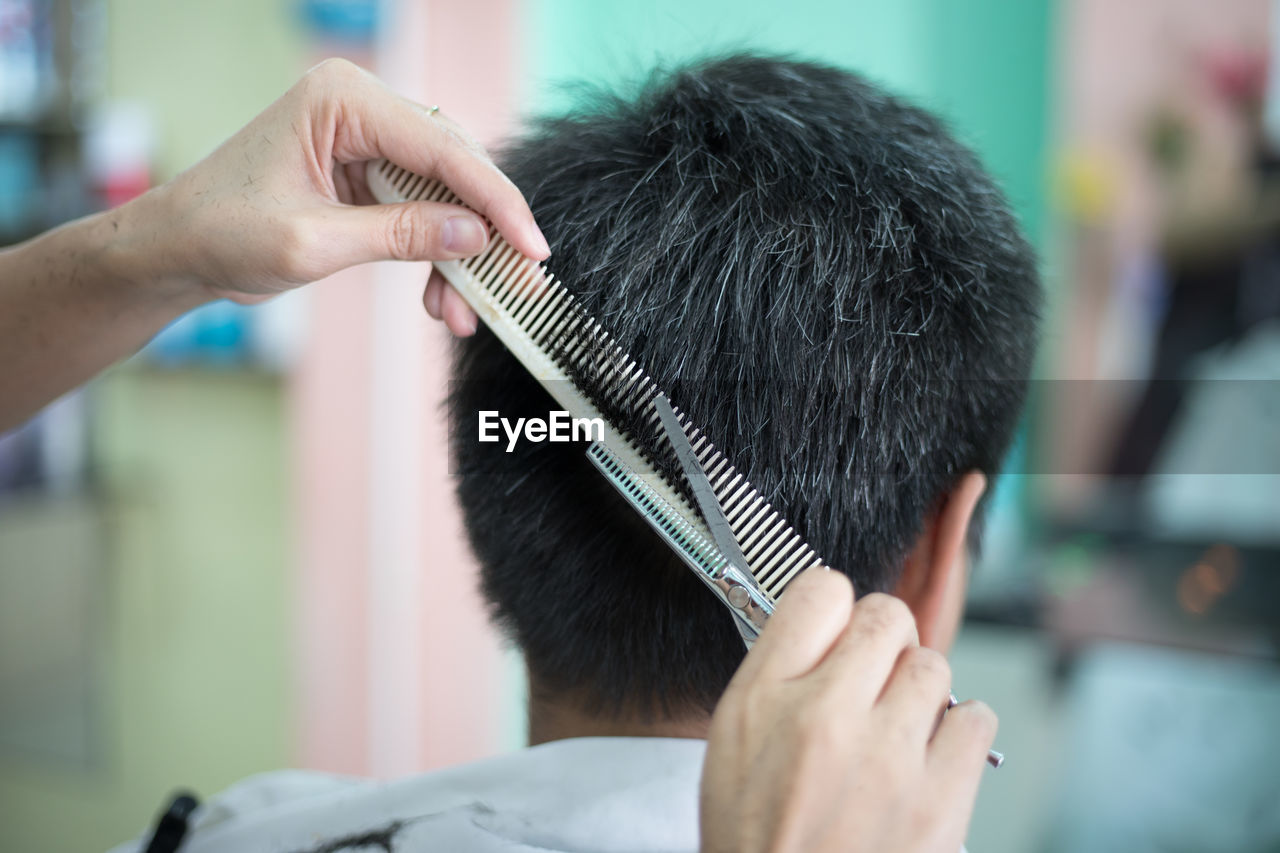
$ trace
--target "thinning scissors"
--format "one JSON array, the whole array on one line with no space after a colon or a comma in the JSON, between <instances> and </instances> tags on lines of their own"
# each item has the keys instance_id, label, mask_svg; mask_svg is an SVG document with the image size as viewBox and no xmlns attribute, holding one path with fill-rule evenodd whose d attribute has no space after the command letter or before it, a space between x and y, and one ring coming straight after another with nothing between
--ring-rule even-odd
<instances>
[{"instance_id":1,"label":"thinning scissors","mask_svg":"<svg viewBox=\"0 0 1280 853\"><path fill-rule=\"evenodd\" d=\"M709 479L698 458L695 451L670 402L665 395L659 394L654 400L654 405L669 441L681 465L683 475L688 483L715 547L724 559L718 575L711 579L722 593L721 597L729 607L745 643L750 647L758 637L774 607L773 602L764 593L747 567L748 562L734 535ZM987 760L992 767L998 768L1004 763L1004 754L989 749ZM959 702L953 693L949 693L946 708L954 707Z\"/></svg>"}]
</instances>

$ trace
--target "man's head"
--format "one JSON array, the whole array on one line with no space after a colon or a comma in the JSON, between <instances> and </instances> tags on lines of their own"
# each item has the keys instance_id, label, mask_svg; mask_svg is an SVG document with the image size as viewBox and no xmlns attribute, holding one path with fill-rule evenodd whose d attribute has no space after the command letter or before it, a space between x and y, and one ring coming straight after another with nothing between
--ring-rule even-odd
<instances>
[{"instance_id":1,"label":"man's head","mask_svg":"<svg viewBox=\"0 0 1280 853\"><path fill-rule=\"evenodd\" d=\"M846 72L818 65L744 56L708 62L654 79L633 99L602 95L570 116L541 123L506 154L502 166L525 193L554 250L548 266L832 566L849 573L858 591L899 591L940 645L954 628L964 587L963 549L985 478L993 477L1012 438L1032 360L1040 294L1034 260L1000 194L974 158L936 119ZM695 715L711 710L745 651L727 612L586 461L581 446L521 443L513 451L476 441L476 411L496 408L504 417L545 416L553 401L484 329L458 347L451 412L458 491L487 596L498 620L523 649L536 690L566 696L595 713Z\"/></svg>"}]
</instances>

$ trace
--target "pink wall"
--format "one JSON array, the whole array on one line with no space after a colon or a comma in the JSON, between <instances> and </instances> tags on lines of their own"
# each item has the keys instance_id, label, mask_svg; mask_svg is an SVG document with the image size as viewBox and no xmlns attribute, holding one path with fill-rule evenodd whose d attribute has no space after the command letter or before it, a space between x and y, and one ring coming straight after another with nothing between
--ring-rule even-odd
<instances>
[{"instance_id":1,"label":"pink wall","mask_svg":"<svg viewBox=\"0 0 1280 853\"><path fill-rule=\"evenodd\" d=\"M485 617L448 476L443 402L447 385L447 334L428 320L419 303L426 266L388 264L351 271L311 289L308 342L294 384L294 423L298 477L298 760L301 766L341 772L390 776L477 758L496 751L502 697L499 644ZM378 47L376 71L397 90L424 103L435 103L487 145L511 129L519 60L515 3L495 0L404 2L394 6L385 42Z\"/></svg>"},{"instance_id":2,"label":"pink wall","mask_svg":"<svg viewBox=\"0 0 1280 853\"><path fill-rule=\"evenodd\" d=\"M1067 209L1062 252L1067 273L1049 315L1061 318L1048 333L1048 379L1145 379L1151 344L1150 271L1162 217L1170 208L1146 152L1149 125L1157 109L1169 109L1196 125L1196 149L1226 168L1198 170L1207 179L1195 195L1205 212L1218 208L1234 188L1218 178L1239 171L1230 168L1248 155L1240 125L1212 92L1205 66L1227 52L1258 52L1267 50L1272 0L1067 0L1060 5L1058 151L1062 175L1074 173L1075 192L1059 192L1058 204ZM1043 420L1049 471L1094 472L1102 467L1141 387L1139 383L1082 381L1055 385ZM1094 474L1062 475L1043 481L1044 499L1064 513L1077 512L1095 502L1101 482Z\"/></svg>"},{"instance_id":3,"label":"pink wall","mask_svg":"<svg viewBox=\"0 0 1280 853\"><path fill-rule=\"evenodd\" d=\"M442 407L448 376L444 353L446 331L438 325L431 328L428 391L431 417L425 426L424 441L433 451L423 455L425 490L424 517L432 520L427 532L430 551L426 605L430 610L424 637L430 668L423 679L428 691L423 726L424 760L429 767L455 763L494 752L502 701L511 701L500 694L499 643L486 618L476 584L476 569L464 541L447 468L446 433ZM437 0L428 4L428 23L425 50L431 103L437 103L486 146L492 146L515 128L517 76L522 66L518 37L520 4L511 0L469 0L465 3Z\"/></svg>"},{"instance_id":4,"label":"pink wall","mask_svg":"<svg viewBox=\"0 0 1280 853\"><path fill-rule=\"evenodd\" d=\"M1208 140L1226 148L1236 143L1225 116L1218 115L1206 88L1203 64L1213 55L1226 49L1267 50L1272 0L1125 0L1073 0L1063 4L1060 137L1072 146L1084 148L1109 160L1117 180L1116 234L1121 241L1149 241L1156 216L1154 192L1147 164L1136 144L1155 104L1163 102L1194 112L1200 126L1220 135Z\"/></svg>"},{"instance_id":5,"label":"pink wall","mask_svg":"<svg viewBox=\"0 0 1280 853\"><path fill-rule=\"evenodd\" d=\"M298 765L337 772L360 773L367 769L367 677L366 559L368 486L367 467L368 423L360 414L368 380L371 306L368 291L370 270L355 268L311 287L308 299L308 335L291 387L298 542L296 673Z\"/></svg>"}]
</instances>

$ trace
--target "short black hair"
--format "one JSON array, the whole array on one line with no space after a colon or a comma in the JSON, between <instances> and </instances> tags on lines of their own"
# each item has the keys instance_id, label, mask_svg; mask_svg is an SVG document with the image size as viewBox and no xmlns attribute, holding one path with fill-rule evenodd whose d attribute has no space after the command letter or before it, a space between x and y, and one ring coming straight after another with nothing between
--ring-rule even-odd
<instances>
[{"instance_id":1,"label":"short black hair","mask_svg":"<svg viewBox=\"0 0 1280 853\"><path fill-rule=\"evenodd\" d=\"M850 574L859 593L890 588L930 511L967 470L996 474L1019 419L1035 349L1040 290L1035 260L1001 193L973 155L933 116L843 69L777 57L735 54L656 74L629 96L598 92L567 115L541 121L506 151L500 163L526 195L554 250L548 266L657 381L784 515L828 563ZM712 709L745 652L727 612L590 465L579 446L520 443L513 451L476 441L477 410L496 409L506 417L545 416L556 405L484 328L457 347L450 412L457 489L485 593L497 622L516 640L539 687L576 694L598 713L678 714Z\"/></svg>"}]
</instances>

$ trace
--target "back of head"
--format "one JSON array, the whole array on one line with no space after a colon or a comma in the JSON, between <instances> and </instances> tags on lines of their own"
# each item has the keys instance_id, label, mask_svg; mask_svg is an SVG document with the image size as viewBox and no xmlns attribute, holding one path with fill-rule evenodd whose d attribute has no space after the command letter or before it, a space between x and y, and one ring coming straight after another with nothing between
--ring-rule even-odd
<instances>
[{"instance_id":1,"label":"back of head","mask_svg":"<svg viewBox=\"0 0 1280 853\"><path fill-rule=\"evenodd\" d=\"M526 195L554 250L548 266L826 560L850 574L859 592L889 589L931 509L966 470L995 474L1018 419L1033 355L1040 293L1034 260L1001 195L973 157L934 118L841 69L771 58L735 55L653 78L633 99L606 95L568 116L543 122L507 153L502 166ZM580 445L520 443L513 449L475 442L477 410L494 408L508 418L546 415L555 404L484 329L458 347L451 412L458 491L487 597L499 622L515 637L539 686L572 694L598 712L677 714L712 709L745 651L727 612L586 462Z\"/></svg>"}]
</instances>

